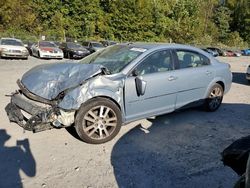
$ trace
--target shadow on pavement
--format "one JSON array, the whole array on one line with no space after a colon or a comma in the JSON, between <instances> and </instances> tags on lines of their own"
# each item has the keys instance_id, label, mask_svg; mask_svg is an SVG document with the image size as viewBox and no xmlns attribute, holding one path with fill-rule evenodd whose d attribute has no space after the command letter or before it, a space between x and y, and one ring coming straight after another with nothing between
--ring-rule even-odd
<instances>
[{"instance_id":1,"label":"shadow on pavement","mask_svg":"<svg viewBox=\"0 0 250 188\"><path fill-rule=\"evenodd\" d=\"M244 85L249 85L249 83L247 79L246 78L246 74L244 73L238 72L234 72L232 73L233 75L233 82L236 83Z\"/></svg>"},{"instance_id":2,"label":"shadow on pavement","mask_svg":"<svg viewBox=\"0 0 250 188\"><path fill-rule=\"evenodd\" d=\"M224 188L232 187L237 179L237 175L230 169L222 164L220 154L224 148L240 137L250 134L249 124L250 120L250 105L242 104L223 104L219 110L213 113L203 112L196 109L191 109L157 117L157 118L146 121L131 130L122 137L115 145L112 151L111 160L114 170L115 177L119 187L141 187L145 188L150 187L183 188L187 187L198 188L217 187Z\"/></svg>"},{"instance_id":3,"label":"shadow on pavement","mask_svg":"<svg viewBox=\"0 0 250 188\"><path fill-rule=\"evenodd\" d=\"M4 146L5 142L10 139L11 136L7 134L6 130L2 129L0 129L0 187L6 188L9 187L13 188L18 187L22 187L22 183L21 178L19 172L21 169L27 176L32 177L34 177L36 173L36 164L33 156L30 149L28 139L21 140L17 140L17 146L14 146L10 147Z\"/></svg>"}]
</instances>

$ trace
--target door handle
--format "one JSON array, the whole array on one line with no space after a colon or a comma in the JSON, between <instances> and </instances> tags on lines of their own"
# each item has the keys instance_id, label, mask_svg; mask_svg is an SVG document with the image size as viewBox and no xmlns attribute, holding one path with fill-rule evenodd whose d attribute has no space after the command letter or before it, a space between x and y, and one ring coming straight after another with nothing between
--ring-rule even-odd
<instances>
[{"instance_id":1,"label":"door handle","mask_svg":"<svg viewBox=\"0 0 250 188\"><path fill-rule=\"evenodd\" d=\"M206 75L211 75L213 73L210 71L206 71Z\"/></svg>"},{"instance_id":2,"label":"door handle","mask_svg":"<svg viewBox=\"0 0 250 188\"><path fill-rule=\"evenodd\" d=\"M168 79L170 81L176 80L178 77L173 76L169 76Z\"/></svg>"}]
</instances>

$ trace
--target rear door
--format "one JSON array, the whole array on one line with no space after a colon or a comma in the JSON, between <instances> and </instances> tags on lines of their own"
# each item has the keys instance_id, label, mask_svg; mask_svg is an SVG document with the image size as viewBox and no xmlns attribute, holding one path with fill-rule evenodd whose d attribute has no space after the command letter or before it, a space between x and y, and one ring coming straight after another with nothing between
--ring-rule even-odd
<instances>
[{"instance_id":1,"label":"rear door","mask_svg":"<svg viewBox=\"0 0 250 188\"><path fill-rule=\"evenodd\" d=\"M176 59L176 64L177 70L175 70L176 81L176 86L178 90L176 102L176 109L180 108L193 102L197 102L204 98L207 88L213 79L215 75L215 71L208 58L205 56L195 51L177 49L174 54Z\"/></svg>"}]
</instances>

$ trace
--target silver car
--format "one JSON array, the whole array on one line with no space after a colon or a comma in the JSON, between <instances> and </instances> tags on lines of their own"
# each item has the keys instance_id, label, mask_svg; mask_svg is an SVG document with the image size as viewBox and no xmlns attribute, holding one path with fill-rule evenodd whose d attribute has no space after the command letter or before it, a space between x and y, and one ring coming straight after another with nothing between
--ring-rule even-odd
<instances>
[{"instance_id":1,"label":"silver car","mask_svg":"<svg viewBox=\"0 0 250 188\"><path fill-rule=\"evenodd\" d=\"M92 54L88 56L78 63L49 64L41 65L31 69L23 75L22 79L17 81L19 90L11 95L11 101L5 108L10 120L18 124L25 129L36 132L54 128L58 128L74 126L80 138L84 141L89 143L98 144L106 142L115 137L123 124L140 119L159 115L169 113L181 108L196 105L203 105L207 111L214 111L218 109L222 101L223 95L228 92L231 86L232 78L229 65L224 63L219 62L214 58L202 50L189 46L174 44L157 44L136 43L132 44L121 44L112 46Z\"/></svg>"},{"instance_id":2,"label":"silver car","mask_svg":"<svg viewBox=\"0 0 250 188\"><path fill-rule=\"evenodd\" d=\"M0 58L15 58L28 59L29 53L25 46L24 45L21 40L13 38L1 38L0 43Z\"/></svg>"}]
</instances>

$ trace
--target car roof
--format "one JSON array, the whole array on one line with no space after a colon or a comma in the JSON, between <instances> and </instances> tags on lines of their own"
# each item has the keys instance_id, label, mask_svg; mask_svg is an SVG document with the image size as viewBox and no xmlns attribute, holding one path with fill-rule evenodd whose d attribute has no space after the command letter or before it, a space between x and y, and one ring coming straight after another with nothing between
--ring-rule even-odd
<instances>
[{"instance_id":1,"label":"car roof","mask_svg":"<svg viewBox=\"0 0 250 188\"><path fill-rule=\"evenodd\" d=\"M197 50L198 48L191 46L182 44L170 43L146 43L140 42L137 42L133 43L122 43L117 45L130 45L136 48L144 48L149 50L151 49L154 50L152 49L170 48L178 48L189 49L193 49Z\"/></svg>"},{"instance_id":2,"label":"car roof","mask_svg":"<svg viewBox=\"0 0 250 188\"><path fill-rule=\"evenodd\" d=\"M12 38L1 38L1 40L14 40L22 42L21 41L20 39Z\"/></svg>"}]
</instances>

